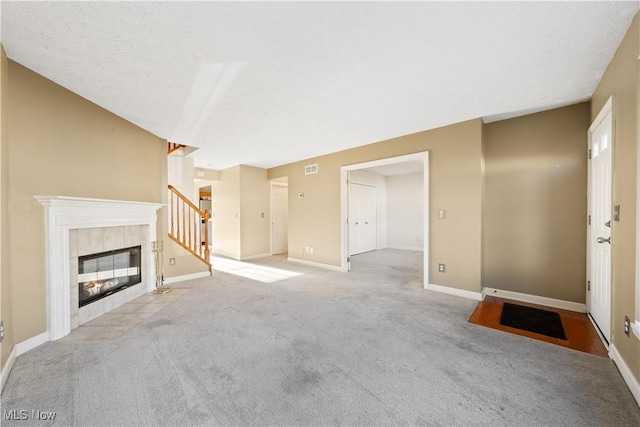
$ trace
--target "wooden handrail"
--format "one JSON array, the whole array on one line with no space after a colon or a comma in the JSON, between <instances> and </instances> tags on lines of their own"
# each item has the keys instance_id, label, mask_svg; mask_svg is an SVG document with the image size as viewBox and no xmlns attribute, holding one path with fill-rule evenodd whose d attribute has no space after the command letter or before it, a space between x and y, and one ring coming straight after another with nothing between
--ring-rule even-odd
<instances>
[{"instance_id":1,"label":"wooden handrail","mask_svg":"<svg viewBox=\"0 0 640 427\"><path fill-rule=\"evenodd\" d=\"M185 196L172 185L168 185L169 195L169 215L170 225L168 234L170 238L190 253L208 265L210 272L211 270L209 243L209 224L210 212L201 210ZM202 243L204 239L204 246Z\"/></svg>"},{"instance_id":2,"label":"wooden handrail","mask_svg":"<svg viewBox=\"0 0 640 427\"><path fill-rule=\"evenodd\" d=\"M187 146L179 143L171 142L167 141L168 145L167 155L169 155L178 149L186 147Z\"/></svg>"},{"instance_id":3,"label":"wooden handrail","mask_svg":"<svg viewBox=\"0 0 640 427\"><path fill-rule=\"evenodd\" d=\"M168 188L170 192L172 192L177 195L187 204L194 210L201 214L203 216L206 211L202 211L192 202L178 190L173 186L168 184Z\"/></svg>"}]
</instances>

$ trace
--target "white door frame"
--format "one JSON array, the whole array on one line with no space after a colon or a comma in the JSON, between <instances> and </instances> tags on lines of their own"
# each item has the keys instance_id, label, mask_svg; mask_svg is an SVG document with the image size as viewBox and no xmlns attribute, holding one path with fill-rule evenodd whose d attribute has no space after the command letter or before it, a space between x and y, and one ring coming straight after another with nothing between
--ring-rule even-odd
<instances>
[{"instance_id":1,"label":"white door frame","mask_svg":"<svg viewBox=\"0 0 640 427\"><path fill-rule=\"evenodd\" d=\"M635 287L636 291L635 296L636 300L635 307L635 314L634 319L631 319L631 329L640 340L640 127L638 127L637 150L637 158L636 162L637 170L636 191L637 195L636 218L636 285ZM637 397L638 402L640 405L640 398Z\"/></svg>"},{"instance_id":2,"label":"white door frame","mask_svg":"<svg viewBox=\"0 0 640 427\"><path fill-rule=\"evenodd\" d=\"M277 186L280 187L286 187L288 190L288 183L271 180L270 183L270 190L269 194L270 202L269 231L270 237L269 244L270 242L269 250L269 254L273 256L273 226L272 222L273 214L273 187ZM288 231L288 220L287 222L287 233ZM288 195L287 197L287 204L288 202ZM288 243L287 246L288 248Z\"/></svg>"},{"instance_id":3,"label":"white door frame","mask_svg":"<svg viewBox=\"0 0 640 427\"><path fill-rule=\"evenodd\" d=\"M613 99L611 96L606 102L588 129L587 150L592 149L592 135L593 131L604 119L613 110L612 105ZM591 225L588 221L587 226L587 251L586 255L587 281L591 283L591 252L593 243L592 240ZM589 159L587 173L587 215L592 215L590 206L591 200L591 159ZM610 144L612 163L611 173L613 176L615 147L615 128L612 117L611 141ZM591 292L585 286L586 292L586 306L589 317L595 325L595 323L590 313L591 305ZM610 293L612 293L613 285L613 251L612 249L610 259L611 266L610 271ZM613 198L614 194L613 187L614 183L612 175L611 183L612 187L611 192L611 204L613 207ZM609 299L609 316L611 317L612 313L612 303L610 294ZM604 331L611 339L611 318L609 320L609 331ZM613 237L613 215L611 215L611 237ZM600 333L599 329L603 325L597 325L596 329ZM607 344L607 339L602 339L605 344Z\"/></svg>"},{"instance_id":4,"label":"white door frame","mask_svg":"<svg viewBox=\"0 0 640 427\"><path fill-rule=\"evenodd\" d=\"M348 271L348 257L349 249L347 220L348 216L348 175L349 171L391 164L401 163L411 161L422 160L424 165L424 180L423 205L424 213L423 260L423 287L428 290L429 282L429 232L430 228L429 215L429 151L416 153L345 166L341 167L341 237L342 241L341 250L341 271L345 272Z\"/></svg>"}]
</instances>

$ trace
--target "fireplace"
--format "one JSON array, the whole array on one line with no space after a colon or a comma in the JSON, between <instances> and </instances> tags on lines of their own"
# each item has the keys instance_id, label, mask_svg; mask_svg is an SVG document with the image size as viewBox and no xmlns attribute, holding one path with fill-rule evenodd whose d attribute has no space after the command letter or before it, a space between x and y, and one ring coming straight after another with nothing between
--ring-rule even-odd
<instances>
[{"instance_id":1,"label":"fireplace","mask_svg":"<svg viewBox=\"0 0 640 427\"><path fill-rule=\"evenodd\" d=\"M155 289L155 268L151 242L157 238L156 227L157 216L156 211L164 206L158 203L97 199L63 196L34 196L44 207L46 292L47 298L47 330L49 334L49 340L57 340L69 334L71 330L140 296ZM129 286L120 292L97 299L92 303L79 308L79 257L141 245L140 259L141 283Z\"/></svg>"},{"instance_id":2,"label":"fireplace","mask_svg":"<svg viewBox=\"0 0 640 427\"><path fill-rule=\"evenodd\" d=\"M123 290L142 281L141 270L141 245L127 248L109 251L78 257L78 278L79 308Z\"/></svg>"}]
</instances>

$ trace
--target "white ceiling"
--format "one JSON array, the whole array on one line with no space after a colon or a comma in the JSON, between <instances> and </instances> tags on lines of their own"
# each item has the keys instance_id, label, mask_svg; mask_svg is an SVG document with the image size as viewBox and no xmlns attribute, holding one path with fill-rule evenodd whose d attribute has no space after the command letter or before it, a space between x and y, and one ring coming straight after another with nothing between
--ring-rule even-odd
<instances>
[{"instance_id":1,"label":"white ceiling","mask_svg":"<svg viewBox=\"0 0 640 427\"><path fill-rule=\"evenodd\" d=\"M471 3L411 2L283 2L194 2L2 2L1 38L10 58L159 136L200 148L192 154L196 166L220 169L241 163L261 167L269 167L479 117L501 118L589 99L637 10L639 2L475 2Z\"/></svg>"}]
</instances>

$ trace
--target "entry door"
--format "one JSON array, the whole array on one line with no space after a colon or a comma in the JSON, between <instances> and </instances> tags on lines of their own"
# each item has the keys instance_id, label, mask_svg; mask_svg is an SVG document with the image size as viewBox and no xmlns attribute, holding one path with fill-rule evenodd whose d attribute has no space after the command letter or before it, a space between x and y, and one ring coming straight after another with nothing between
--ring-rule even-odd
<instances>
[{"instance_id":1,"label":"entry door","mask_svg":"<svg viewBox=\"0 0 640 427\"><path fill-rule=\"evenodd\" d=\"M280 254L288 252L288 186L284 184L277 184L273 183L271 187L271 251L272 255Z\"/></svg>"},{"instance_id":2,"label":"entry door","mask_svg":"<svg viewBox=\"0 0 640 427\"><path fill-rule=\"evenodd\" d=\"M349 183L348 206L349 230L349 251L350 255L376 250L377 248L377 191L376 187L353 183Z\"/></svg>"},{"instance_id":3,"label":"entry door","mask_svg":"<svg viewBox=\"0 0 640 427\"><path fill-rule=\"evenodd\" d=\"M588 249L589 253L588 258L590 289L587 296L589 313L607 341L610 342L611 302L611 258L612 182L612 163L613 141L611 105L609 101L589 130L589 147L591 154L591 159L589 163L589 212L590 216Z\"/></svg>"}]
</instances>

